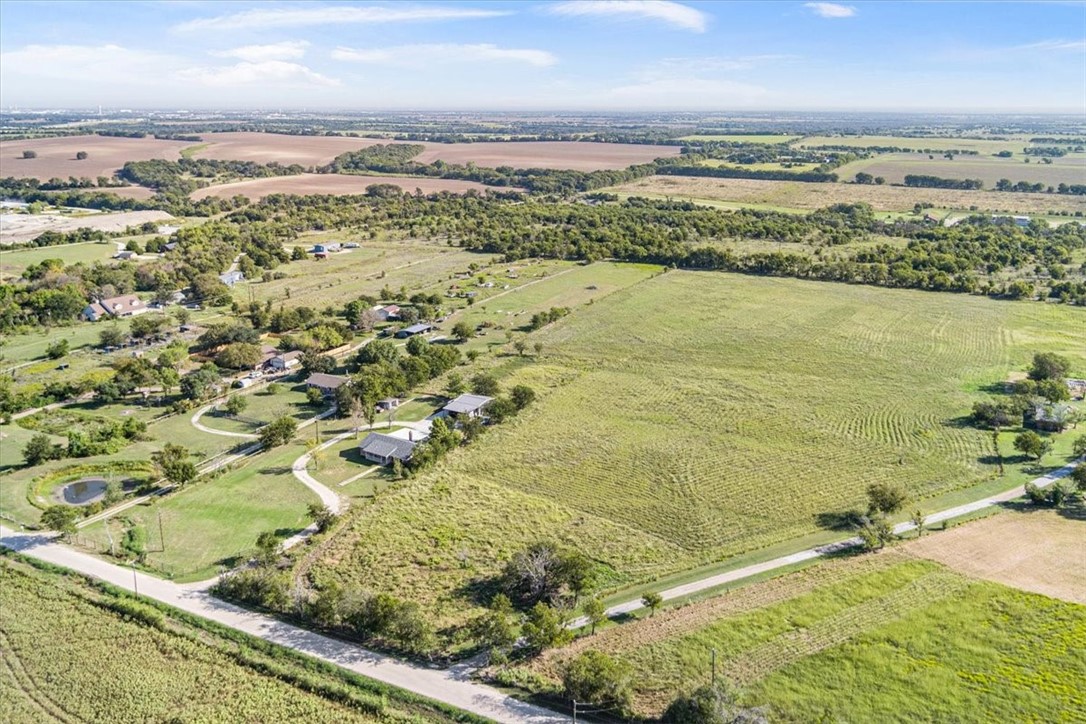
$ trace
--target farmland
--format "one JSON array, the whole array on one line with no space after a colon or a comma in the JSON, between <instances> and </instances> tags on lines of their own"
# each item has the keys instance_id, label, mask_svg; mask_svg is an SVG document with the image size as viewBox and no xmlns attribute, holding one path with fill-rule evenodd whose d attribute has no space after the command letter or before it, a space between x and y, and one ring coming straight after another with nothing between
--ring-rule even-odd
<instances>
[{"instance_id":1,"label":"farmland","mask_svg":"<svg viewBox=\"0 0 1086 724\"><path fill-rule=\"evenodd\" d=\"M676 693L708 683L711 650L718 651L718 674L742 686L747 704L766 706L773 721L956 720L967 710L977 720L997 719L1012 712L1049 721L1070 721L1068 713L1083 708L1082 692L1069 682L1086 664L1074 642L1086 635L1086 608L975 580L893 550L871 556L830 562L733 591L721 597L675 609L580 640L566 651L556 651L533 665L537 671L552 678L561 661L585 647L604 651L633 666L636 707L641 713L658 714Z\"/></svg>"},{"instance_id":2,"label":"farmland","mask_svg":"<svg viewBox=\"0 0 1086 724\"><path fill-rule=\"evenodd\" d=\"M34 178L44 181L54 178L66 179L70 177L95 179L100 176L110 177L127 162L160 158L174 161L180 158L180 150L191 143L145 138L138 139L90 135L0 142L0 176L8 176ZM29 159L22 158L23 151L34 151L38 157ZM89 156L83 160L76 160L76 153L86 151Z\"/></svg>"},{"instance_id":3,"label":"farmland","mask_svg":"<svg viewBox=\"0 0 1086 724\"><path fill-rule=\"evenodd\" d=\"M481 167L549 168L582 170L617 169L663 157L677 155L680 147L674 146L573 142L480 142L458 144L424 143L425 150L413 160L426 165L438 159L451 164L473 163ZM192 153L193 158L207 158L316 166L328 164L339 154L377 144L396 143L388 140L352 137L308 136L237 132L203 134L203 145Z\"/></svg>"},{"instance_id":4,"label":"farmland","mask_svg":"<svg viewBox=\"0 0 1086 724\"><path fill-rule=\"evenodd\" d=\"M979 388L1022 368L1037 348L1071 355L1078 370L1086 364L1086 331L1075 311L1047 305L1008 305L981 299L727 275L671 272L613 293L530 336L546 347L541 360L513 365L498 357L498 369L510 368L506 385L524 381L543 393L538 405L429 474L401 484L355 514L351 526L316 570L318 579L338 578L426 602L440 620L456 620L469 603L456 590L487 577L504 558L542 535L583 549L606 569L604 587L614 588L812 533L820 516L860 505L869 483L895 479L920 500L995 479L988 434L960 424Z\"/></svg>"},{"instance_id":5,"label":"farmland","mask_svg":"<svg viewBox=\"0 0 1086 724\"><path fill-rule=\"evenodd\" d=\"M856 148L879 147L897 147L918 150L929 149L933 151L966 150L975 151L981 154L992 154L1007 150L1017 153L1030 144L1026 138L1008 138L998 139L916 136L859 136L808 136L800 139L792 145L803 147L832 146L842 146Z\"/></svg>"},{"instance_id":6,"label":"farmland","mask_svg":"<svg viewBox=\"0 0 1086 724\"><path fill-rule=\"evenodd\" d=\"M69 245L5 251L0 257L0 279L19 276L27 266L37 264L46 259L62 259L66 264L106 262L117 252L117 245L111 242L88 242Z\"/></svg>"},{"instance_id":7,"label":"farmland","mask_svg":"<svg viewBox=\"0 0 1086 724\"><path fill-rule=\"evenodd\" d=\"M62 233L75 231L81 228L110 232L123 231L130 226L137 226L149 221L164 221L174 218L164 211L147 210L112 213L90 213L81 215L53 213L35 215L25 214L3 214L0 235L0 245L30 241L46 231Z\"/></svg>"},{"instance_id":8,"label":"farmland","mask_svg":"<svg viewBox=\"0 0 1086 724\"><path fill-rule=\"evenodd\" d=\"M45 573L8 558L0 568L0 702L6 721L68 722L168 721L179 717L187 721L277 721L287 718L316 722L367 722L412 720L445 721L452 719L444 710L413 700L403 700L396 690L324 667L269 645L227 636L122 596L100 591L75 578Z\"/></svg>"},{"instance_id":9,"label":"farmland","mask_svg":"<svg viewBox=\"0 0 1086 724\"><path fill-rule=\"evenodd\" d=\"M903 183L905 174L929 175L957 179L974 178L981 179L987 188L993 188L999 180L1005 178L1013 182L1024 181L1055 186L1061 183L1080 184L1086 177L1086 153L1072 153L1062 157L1051 159L1051 164L1044 164L1037 158L1031 158L1029 163L1024 162L1025 157L1018 155L1012 158L999 158L988 156L958 156L952 161L939 156L931 160L927 154L892 153L880 155L848 164L837 169L836 173L843 179L851 180L858 171L884 177L891 184ZM1078 204L1080 209L1086 207L1086 203L1080 197Z\"/></svg>"},{"instance_id":10,"label":"farmland","mask_svg":"<svg viewBox=\"0 0 1086 724\"><path fill-rule=\"evenodd\" d=\"M407 193L419 189L426 194L438 192L462 193L470 190L485 191L488 187L477 182L423 177L371 176L335 174L304 174L297 176L282 176L223 184L200 189L191 194L193 199L212 197L228 198L237 195L244 195L255 202L270 194L297 194L302 195L325 194L364 194L367 187L376 184L389 184L398 186Z\"/></svg>"},{"instance_id":11,"label":"farmland","mask_svg":"<svg viewBox=\"0 0 1086 724\"><path fill-rule=\"evenodd\" d=\"M983 211L1007 213L1077 212L1086 210L1082 198L1062 195L985 191L969 191L852 184L785 182L742 179L723 179L670 176L650 176L609 190L620 194L729 202L739 206L769 207L786 209L811 210L838 203L868 202L876 211L899 212L911 211L916 203L931 203L937 208L969 209L974 206Z\"/></svg>"}]
</instances>

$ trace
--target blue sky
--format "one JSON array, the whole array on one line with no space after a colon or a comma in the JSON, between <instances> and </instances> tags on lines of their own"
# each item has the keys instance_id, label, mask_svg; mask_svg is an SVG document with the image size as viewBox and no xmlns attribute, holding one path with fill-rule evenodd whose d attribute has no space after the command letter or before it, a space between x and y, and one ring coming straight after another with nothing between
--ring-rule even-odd
<instances>
[{"instance_id":1,"label":"blue sky","mask_svg":"<svg viewBox=\"0 0 1086 724\"><path fill-rule=\"evenodd\" d=\"M619 0L532 2L138 2L27 2L4 0L0 5L0 102L5 107L215 108L593 110L782 110L1049 111L1086 113L1086 3L690 2Z\"/></svg>"}]
</instances>

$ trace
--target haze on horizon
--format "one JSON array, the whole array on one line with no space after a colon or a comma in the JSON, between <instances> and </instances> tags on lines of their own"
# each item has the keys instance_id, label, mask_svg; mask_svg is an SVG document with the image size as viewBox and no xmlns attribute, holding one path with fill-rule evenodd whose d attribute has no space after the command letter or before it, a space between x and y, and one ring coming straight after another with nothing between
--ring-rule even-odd
<instances>
[{"instance_id":1,"label":"haze on horizon","mask_svg":"<svg viewBox=\"0 0 1086 724\"><path fill-rule=\"evenodd\" d=\"M54 3L7 0L0 7L0 105L9 108L134 108L372 110L740 111L744 110L1059 113L1086 114L1086 3L916 3L870 2L684 3L656 0L395 3L193 2Z\"/></svg>"}]
</instances>

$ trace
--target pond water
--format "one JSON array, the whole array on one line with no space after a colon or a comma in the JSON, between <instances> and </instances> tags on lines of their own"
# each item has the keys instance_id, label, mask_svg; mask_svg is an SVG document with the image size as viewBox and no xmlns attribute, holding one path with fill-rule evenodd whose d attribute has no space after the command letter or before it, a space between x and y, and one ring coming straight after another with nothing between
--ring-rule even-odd
<instances>
[{"instance_id":1,"label":"pond water","mask_svg":"<svg viewBox=\"0 0 1086 724\"><path fill-rule=\"evenodd\" d=\"M100 500L104 497L108 483L106 479L98 477L89 477L67 484L59 491L61 499L69 505L87 505ZM129 479L122 482L122 488L126 494L135 489L139 481Z\"/></svg>"}]
</instances>

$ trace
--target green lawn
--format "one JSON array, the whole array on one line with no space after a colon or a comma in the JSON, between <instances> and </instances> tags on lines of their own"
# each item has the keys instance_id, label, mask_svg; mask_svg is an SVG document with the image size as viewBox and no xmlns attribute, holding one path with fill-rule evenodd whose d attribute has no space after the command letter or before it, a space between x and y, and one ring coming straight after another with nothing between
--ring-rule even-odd
<instances>
[{"instance_id":1,"label":"green lawn","mask_svg":"<svg viewBox=\"0 0 1086 724\"><path fill-rule=\"evenodd\" d=\"M264 531L274 531L285 538L307 526L306 506L318 498L292 476L290 464L305 451L301 444L292 444L246 460L237 468L210 479L202 479L180 491L124 511L108 524L115 541L123 533L124 520L146 528L149 546L147 565L178 580L202 580L215 575L223 565L234 566L254 551L256 538ZM104 521L80 530L79 536L93 542L102 550L108 550L109 536ZM165 546L159 534L158 515L162 520Z\"/></svg>"},{"instance_id":2,"label":"green lawn","mask_svg":"<svg viewBox=\"0 0 1086 724\"><path fill-rule=\"evenodd\" d=\"M489 576L507 556L538 538L554 538L584 550L604 567L604 588L612 590L816 533L824 534L833 514L862 504L869 484L894 479L907 487L920 505L974 486L1011 487L1032 471L1013 461L1003 482L990 458L990 435L961 423L983 387L1024 368L1035 351L1048 350L1070 355L1079 374L1086 372L1086 328L1075 309L1054 305L998 302L982 298L708 273L669 272L601 299L529 337L546 344L543 359L494 358L511 371L504 385L525 381L542 394L535 406L426 475L399 484L371 506L357 507L350 527L315 573L422 600L441 621L457 621L473 603L454 591Z\"/></svg>"},{"instance_id":3,"label":"green lawn","mask_svg":"<svg viewBox=\"0 0 1086 724\"><path fill-rule=\"evenodd\" d=\"M82 263L89 265L99 261L104 262L110 260L117 251L117 245L111 240L104 242L91 242L34 248L0 251L0 279L20 276L25 268L33 264L37 264L46 259L60 259L67 265Z\"/></svg>"},{"instance_id":4,"label":"green lawn","mask_svg":"<svg viewBox=\"0 0 1086 724\"><path fill-rule=\"evenodd\" d=\"M210 428L232 432L247 433L255 433L262 426L282 415L288 415L300 422L307 420L325 409L324 405L317 407L307 402L305 385L296 379L277 383L282 389L276 394L268 394L266 385L253 392L237 390L231 394L238 394L247 401L247 406L237 417L233 417L217 408L206 413L200 418L200 423ZM218 405L220 409L225 402Z\"/></svg>"}]
</instances>

